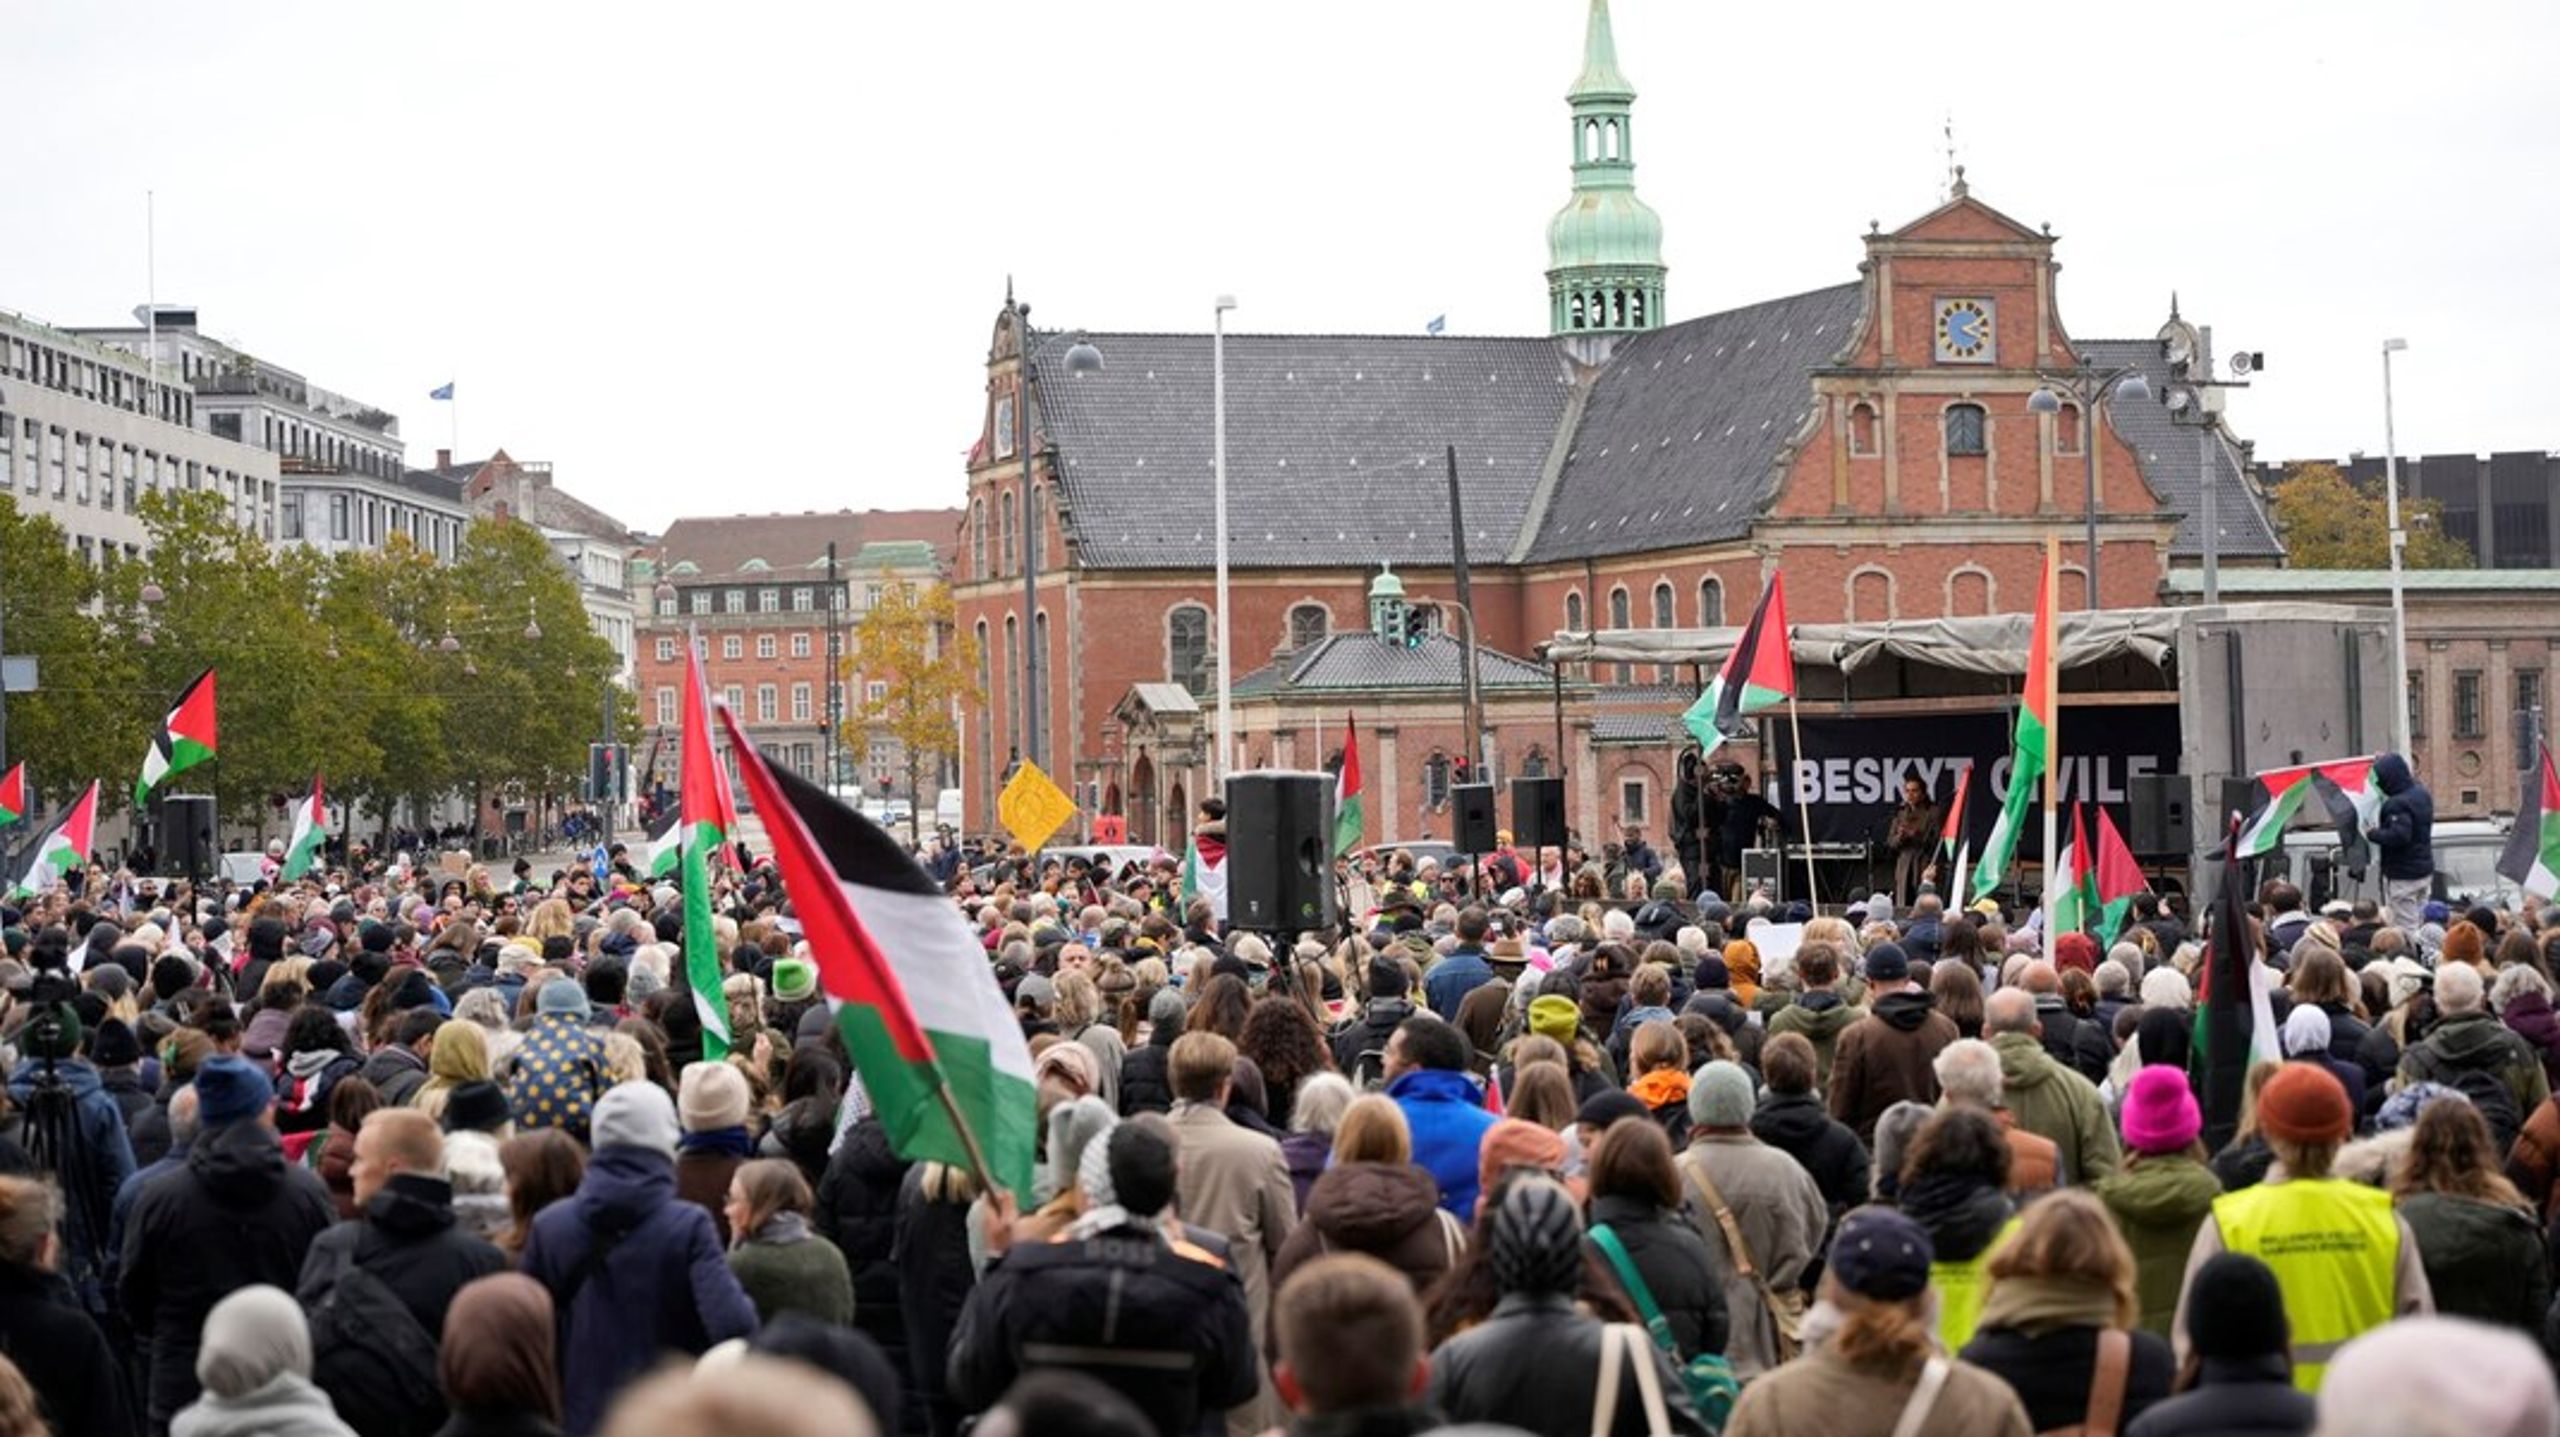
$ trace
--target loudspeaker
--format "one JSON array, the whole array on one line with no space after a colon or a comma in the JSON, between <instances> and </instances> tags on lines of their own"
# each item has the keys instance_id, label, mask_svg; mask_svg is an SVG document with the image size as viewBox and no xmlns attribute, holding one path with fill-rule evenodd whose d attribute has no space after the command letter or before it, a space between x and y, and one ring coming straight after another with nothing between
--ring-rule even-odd
<instances>
[{"instance_id":1,"label":"loudspeaker","mask_svg":"<svg viewBox=\"0 0 2560 1437\"><path fill-rule=\"evenodd\" d=\"M2193 849L2189 783L2185 776L2176 774L2133 775L2128 781L2130 831L2127 836L2132 852L2141 857L2185 856Z\"/></svg>"},{"instance_id":2,"label":"loudspeaker","mask_svg":"<svg viewBox=\"0 0 2560 1437\"><path fill-rule=\"evenodd\" d=\"M1454 785L1450 790L1455 822L1454 843L1460 854L1483 855L1495 851L1497 832L1494 790L1490 783Z\"/></svg>"},{"instance_id":3,"label":"loudspeaker","mask_svg":"<svg viewBox=\"0 0 2560 1437\"><path fill-rule=\"evenodd\" d=\"M215 837L215 800L209 795L170 794L160 801L159 836L159 865L163 875L200 879L210 877L218 849Z\"/></svg>"},{"instance_id":4,"label":"loudspeaker","mask_svg":"<svg viewBox=\"0 0 2560 1437\"><path fill-rule=\"evenodd\" d=\"M1228 926L1234 930L1288 934L1331 926L1336 917L1336 892L1332 877L1332 777L1321 772L1257 771L1230 775L1226 781L1227 872Z\"/></svg>"},{"instance_id":5,"label":"loudspeaker","mask_svg":"<svg viewBox=\"0 0 2560 1437\"><path fill-rule=\"evenodd\" d=\"M1565 820L1563 779L1559 777L1517 777L1511 780L1511 797L1515 843L1532 847L1562 847L1570 841Z\"/></svg>"},{"instance_id":6,"label":"loudspeaker","mask_svg":"<svg viewBox=\"0 0 2560 1437\"><path fill-rule=\"evenodd\" d=\"M2221 844L2235 815L2244 819L2260 805L2262 789L2254 777L2228 777L2219 783L2220 809L2210 817L2210 823L2206 826L2208 847Z\"/></svg>"}]
</instances>

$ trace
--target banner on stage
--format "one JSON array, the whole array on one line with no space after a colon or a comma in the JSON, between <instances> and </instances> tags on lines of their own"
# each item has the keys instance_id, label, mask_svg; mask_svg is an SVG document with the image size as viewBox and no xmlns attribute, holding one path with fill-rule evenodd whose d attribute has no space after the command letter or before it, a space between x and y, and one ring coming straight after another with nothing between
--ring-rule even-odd
<instances>
[{"instance_id":1,"label":"banner on stage","mask_svg":"<svg viewBox=\"0 0 2560 1437\"><path fill-rule=\"evenodd\" d=\"M1763 743L1771 742L1784 778L1783 806L1808 803L1815 843L1882 843L1906 777L1919 777L1937 805L1950 802L1966 764L1975 764L1978 778L1967 816L1967 833L1978 846L1987 839L2009 785L2010 710L1803 717L1801 758L1786 724L1764 724ZM2063 709L2061 728L2061 801L2102 804L2128 832L2131 779L2177 771L2180 747L2179 714L2174 702ZM2029 824L2019 855L2040 856L2040 825Z\"/></svg>"}]
</instances>

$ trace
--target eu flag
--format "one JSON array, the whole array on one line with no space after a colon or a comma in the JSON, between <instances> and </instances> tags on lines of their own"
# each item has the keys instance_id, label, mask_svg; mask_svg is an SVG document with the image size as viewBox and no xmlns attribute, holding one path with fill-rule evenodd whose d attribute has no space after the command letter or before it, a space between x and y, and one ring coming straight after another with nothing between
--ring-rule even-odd
<instances>
[{"instance_id":1,"label":"eu flag","mask_svg":"<svg viewBox=\"0 0 2560 1437\"><path fill-rule=\"evenodd\" d=\"M443 401L450 401L454 399L454 383L449 381L430 392L430 400Z\"/></svg>"}]
</instances>

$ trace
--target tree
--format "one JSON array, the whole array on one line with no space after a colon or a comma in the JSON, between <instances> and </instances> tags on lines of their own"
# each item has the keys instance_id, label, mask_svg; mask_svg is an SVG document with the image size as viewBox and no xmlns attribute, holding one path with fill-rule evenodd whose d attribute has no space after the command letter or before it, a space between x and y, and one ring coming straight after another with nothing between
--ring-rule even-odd
<instances>
[{"instance_id":1,"label":"tree","mask_svg":"<svg viewBox=\"0 0 2560 1437\"><path fill-rule=\"evenodd\" d=\"M165 705L168 694L144 701L132 649L110 633L93 608L99 592L99 574L75 554L62 528L50 518L22 513L13 499L0 494L0 637L8 653L35 658L39 669L37 691L8 696L5 750L0 750L0 770L24 758L30 779L49 803L65 803L92 778L101 778L104 795L129 794L130 768L139 762L148 731L144 714L152 701ZM27 835L20 829L9 840L23 844Z\"/></svg>"},{"instance_id":2,"label":"tree","mask_svg":"<svg viewBox=\"0 0 2560 1437\"><path fill-rule=\"evenodd\" d=\"M467 531L439 597L443 631L455 634L461 650L437 655L446 673L438 685L455 696L447 706L447 741L474 796L476 815L489 788L514 788L531 795L568 790L584 780L588 743L599 736L603 692L619 667L611 645L591 630L576 580L537 528L511 518L477 520ZM626 740L636 722L626 698L617 702L616 728Z\"/></svg>"},{"instance_id":3,"label":"tree","mask_svg":"<svg viewBox=\"0 0 2560 1437\"><path fill-rule=\"evenodd\" d=\"M2383 497L2357 488L2333 464L2313 463L2294 467L2271 491L2274 515L2292 567L2307 569L2379 569L2389 567L2387 506ZM2402 559L2406 567L2420 569L2471 568L2476 561L2467 545L2444 534L2438 501L2403 497L2402 518L2408 533Z\"/></svg>"},{"instance_id":4,"label":"tree","mask_svg":"<svg viewBox=\"0 0 2560 1437\"><path fill-rule=\"evenodd\" d=\"M875 726L896 741L903 751L910 806L910 842L920 841L921 777L928 764L959 752L956 706L984 702L975 680L977 657L974 639L956 631L956 607L948 587L938 583L923 590L885 570L879 596L854 630L852 654L846 658L848 674L858 668L867 684L883 685L879 699L864 698L841 736L848 745L862 746Z\"/></svg>"}]
</instances>

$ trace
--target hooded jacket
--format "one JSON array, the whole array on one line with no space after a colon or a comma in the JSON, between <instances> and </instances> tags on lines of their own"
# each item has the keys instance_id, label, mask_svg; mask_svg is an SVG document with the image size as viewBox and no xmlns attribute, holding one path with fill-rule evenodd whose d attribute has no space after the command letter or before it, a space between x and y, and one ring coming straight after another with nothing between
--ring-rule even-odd
<instances>
[{"instance_id":1,"label":"hooded jacket","mask_svg":"<svg viewBox=\"0 0 2560 1437\"><path fill-rule=\"evenodd\" d=\"M215 1302L239 1288L262 1283L292 1290L311 1244L334 1221L334 1207L318 1176L286 1161L278 1135L254 1120L202 1131L190 1149L185 1163L144 1184L129 1214L120 1289L126 1313L136 1332L150 1335L147 1413L156 1430L200 1391L195 1369L200 1328Z\"/></svg>"},{"instance_id":2,"label":"hooded jacket","mask_svg":"<svg viewBox=\"0 0 2560 1437\"><path fill-rule=\"evenodd\" d=\"M460 1229L455 1223L451 1184L443 1179L405 1173L394 1175L365 1203L360 1221L335 1226L312 1241L295 1293L307 1311L315 1309L345 1265L356 1260L387 1285L431 1337L440 1336L446 1311L460 1288L469 1281L506 1269L506 1257L497 1247Z\"/></svg>"},{"instance_id":3,"label":"hooded jacket","mask_svg":"<svg viewBox=\"0 0 2560 1437\"><path fill-rule=\"evenodd\" d=\"M2165 1337L2169 1334L2195 1233L2223 1188L2213 1171L2203 1163L2179 1153L2136 1157L2121 1171L2095 1184L2094 1193L2109 1209L2136 1260L2141 1328Z\"/></svg>"},{"instance_id":4,"label":"hooded jacket","mask_svg":"<svg viewBox=\"0 0 2560 1437\"><path fill-rule=\"evenodd\" d=\"M537 1214L523 1253L521 1269L551 1290L558 1312L565 1431L575 1437L598 1429L612 1394L670 1350L697 1356L715 1343L751 1334L758 1326L754 1309L723 1255L709 1214L696 1205L676 1201L672 1159L653 1149L617 1145L598 1151L574 1195ZM587 1261L599 1241L613 1242L609 1260Z\"/></svg>"},{"instance_id":5,"label":"hooded jacket","mask_svg":"<svg viewBox=\"0 0 2560 1437\"><path fill-rule=\"evenodd\" d=\"M1666 1319L1682 1357L1722 1353L1729 1343L1729 1321L1723 1285L1715 1277L1712 1257L1702 1238L1678 1210L1666 1211L1649 1201L1613 1194L1592 1199L1590 1226L1606 1225L1623 1246L1654 1301ZM1590 1244L1595 1257L1600 1255L1596 1240Z\"/></svg>"},{"instance_id":6,"label":"hooded jacket","mask_svg":"<svg viewBox=\"0 0 2560 1437\"><path fill-rule=\"evenodd\" d=\"M1570 1295L1517 1292L1504 1296L1486 1321L1448 1340L1431 1356L1429 1401L1456 1424L1489 1423L1536 1433L1593 1432L1603 1323L1579 1310ZM1656 1364L1672 1433L1704 1434L1684 1386L1649 1342L1642 1349ZM1640 1437L1646 1426L1637 1381L1622 1369L1616 1412L1606 1431L1614 1437Z\"/></svg>"},{"instance_id":7,"label":"hooded jacket","mask_svg":"<svg viewBox=\"0 0 2560 1437\"><path fill-rule=\"evenodd\" d=\"M1827 1094L1829 1113L1851 1128L1862 1144L1872 1145L1877 1118L1897 1101L1934 1103L1939 1092L1932 1065L1936 1054L1959 1037L1954 1022L1935 1010L1934 997L1924 990L1905 989L1876 999L1867 1020L1851 1024L1837 1039Z\"/></svg>"},{"instance_id":8,"label":"hooded jacket","mask_svg":"<svg viewBox=\"0 0 2560 1437\"><path fill-rule=\"evenodd\" d=\"M1118 1111L1124 1117L1146 1112L1168 1113L1173 1101L1169 1080L1169 1049L1183 1031L1181 1024L1158 1024L1152 1029L1147 1042L1129 1049L1122 1061L1118 1086Z\"/></svg>"},{"instance_id":9,"label":"hooded jacket","mask_svg":"<svg viewBox=\"0 0 2560 1437\"><path fill-rule=\"evenodd\" d=\"M2471 1071L2485 1072L2501 1080L2515 1100L2517 1115L2530 1115L2552 1092L2540 1058L2529 1044L2483 1009L2443 1015L2424 1039L2403 1049L2398 1067L2400 1086L2425 1080L2454 1086L2457 1075Z\"/></svg>"},{"instance_id":10,"label":"hooded jacket","mask_svg":"<svg viewBox=\"0 0 2560 1437\"><path fill-rule=\"evenodd\" d=\"M2437 1193L2421 1193L2402 1198L2398 1211L2415 1236L2439 1314L2474 1318L2539 1338L2551 1293L2541 1230L2532 1217L2507 1205Z\"/></svg>"},{"instance_id":11,"label":"hooded jacket","mask_svg":"<svg viewBox=\"0 0 2560 1437\"><path fill-rule=\"evenodd\" d=\"M2431 841L2433 813L2432 793L2414 778L2403 755L2388 753L2375 762L2375 778L2384 795L2370 836L2377 850L2378 866L2384 879L2404 882L2432 879L2434 869Z\"/></svg>"},{"instance_id":12,"label":"hooded jacket","mask_svg":"<svg viewBox=\"0 0 2560 1437\"><path fill-rule=\"evenodd\" d=\"M2539 992L2522 992L2513 997L2499 1016L2502 1024L2525 1040L2542 1064L2547 1083L2560 1075L2560 1015L2555 1015L2548 998Z\"/></svg>"},{"instance_id":13,"label":"hooded jacket","mask_svg":"<svg viewBox=\"0 0 2560 1437\"><path fill-rule=\"evenodd\" d=\"M1418 1297L1451 1268L1467 1243L1463 1226L1439 1206L1439 1189L1429 1172L1413 1164L1354 1162L1336 1166L1317 1178L1307 1195L1302 1220L1294 1227L1272 1263L1271 1286L1277 1292L1299 1266L1317 1257L1354 1251L1377 1258L1407 1277Z\"/></svg>"},{"instance_id":14,"label":"hooded jacket","mask_svg":"<svg viewBox=\"0 0 2560 1437\"><path fill-rule=\"evenodd\" d=\"M365 1061L360 1074L380 1092L383 1106L407 1106L429 1077L427 1065L413 1050L393 1042L376 1049Z\"/></svg>"},{"instance_id":15,"label":"hooded jacket","mask_svg":"<svg viewBox=\"0 0 2560 1437\"><path fill-rule=\"evenodd\" d=\"M2092 1184L2117 1172L2121 1162L2120 1143L2093 1082L2054 1059L2033 1034L2007 1031L1991 1040L2002 1064L2005 1104L2020 1128L2049 1139L2058 1146L2063 1167L2060 1179L2064 1185Z\"/></svg>"},{"instance_id":16,"label":"hooded jacket","mask_svg":"<svg viewBox=\"0 0 2560 1437\"><path fill-rule=\"evenodd\" d=\"M2195 1384L2187 1391L2156 1404L2124 1429L2125 1437L2308 1437L2317 1421L2317 1399L2293 1386L2291 1364L2282 1352L2251 1358L2204 1357L2198 1363Z\"/></svg>"},{"instance_id":17,"label":"hooded jacket","mask_svg":"<svg viewBox=\"0 0 2560 1437\"><path fill-rule=\"evenodd\" d=\"M286 1371L258 1388L234 1398L205 1398L179 1413L170 1428L173 1437L346 1437L352 1430L339 1420L329 1399L305 1377Z\"/></svg>"},{"instance_id":18,"label":"hooded jacket","mask_svg":"<svg viewBox=\"0 0 2560 1437\"><path fill-rule=\"evenodd\" d=\"M1828 1086L1840 1035L1866 1015L1868 1010L1846 1003L1837 992L1825 989L1805 992L1786 1008L1771 1016L1765 1026L1770 1037L1792 1032L1804 1035L1816 1050L1816 1087Z\"/></svg>"},{"instance_id":19,"label":"hooded jacket","mask_svg":"<svg viewBox=\"0 0 2560 1437\"><path fill-rule=\"evenodd\" d=\"M76 1180L92 1185L99 1206L93 1209L79 1203L66 1203L61 1232L67 1266L77 1284L85 1273L89 1284L103 1281L114 1265L107 1250L108 1232L90 1232L83 1217L86 1211L103 1211L136 1168L121 1111L105 1089L98 1071L83 1060L56 1062L53 1070L72 1097L80 1167ZM32 1111L28 1106L43 1064L30 1058L21 1062L9 1080L10 1104L22 1115Z\"/></svg>"},{"instance_id":20,"label":"hooded jacket","mask_svg":"<svg viewBox=\"0 0 2560 1437\"><path fill-rule=\"evenodd\" d=\"M1848 1127L1829 1116L1819 1099L1811 1093L1780 1095L1773 1092L1763 1097L1750 1122L1751 1132L1763 1142L1792 1156L1814 1179L1834 1217L1869 1200L1871 1176L1871 1156Z\"/></svg>"},{"instance_id":21,"label":"hooded jacket","mask_svg":"<svg viewBox=\"0 0 2560 1437\"><path fill-rule=\"evenodd\" d=\"M1419 1011L1409 998L1372 998L1362 1016L1333 1038L1332 1047L1337 1069L1357 1082L1361 1055L1367 1052L1382 1052L1398 1026ZM1167 1109L1171 1105L1168 1091Z\"/></svg>"}]
</instances>

